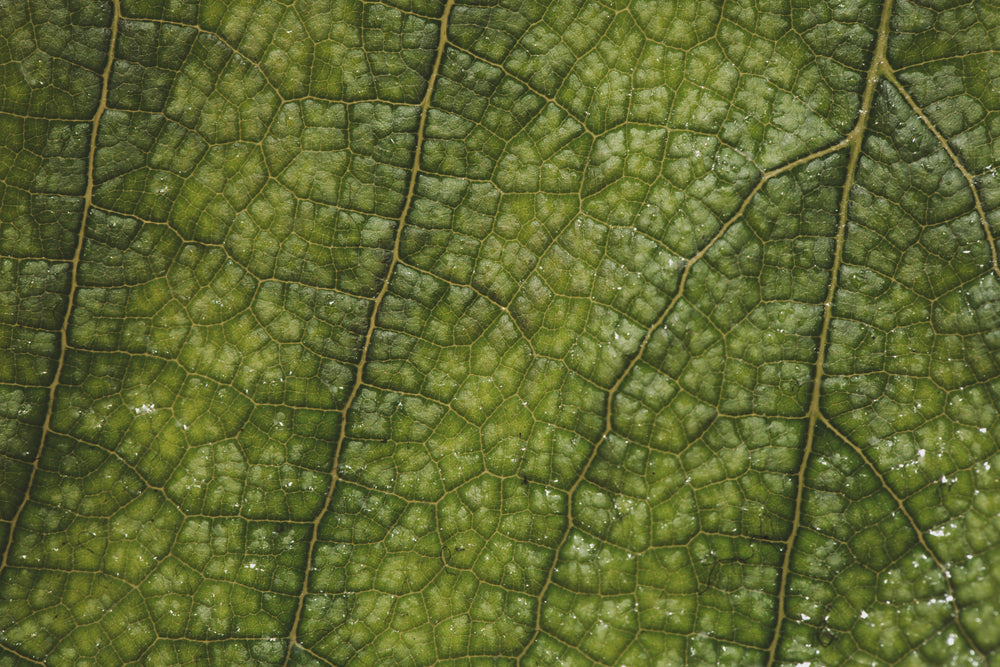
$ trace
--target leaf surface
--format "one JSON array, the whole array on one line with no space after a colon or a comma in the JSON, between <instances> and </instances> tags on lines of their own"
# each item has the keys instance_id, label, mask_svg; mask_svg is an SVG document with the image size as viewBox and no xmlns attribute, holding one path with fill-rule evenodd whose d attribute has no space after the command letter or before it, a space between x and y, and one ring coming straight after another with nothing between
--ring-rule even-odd
<instances>
[{"instance_id":1,"label":"leaf surface","mask_svg":"<svg viewBox=\"0 0 1000 667\"><path fill-rule=\"evenodd\" d=\"M993 0L774 1L544 0L59 1L0 4L0 397L0 664L523 665L996 665L1000 659L1000 366L1000 213L1000 6Z\"/></svg>"}]
</instances>

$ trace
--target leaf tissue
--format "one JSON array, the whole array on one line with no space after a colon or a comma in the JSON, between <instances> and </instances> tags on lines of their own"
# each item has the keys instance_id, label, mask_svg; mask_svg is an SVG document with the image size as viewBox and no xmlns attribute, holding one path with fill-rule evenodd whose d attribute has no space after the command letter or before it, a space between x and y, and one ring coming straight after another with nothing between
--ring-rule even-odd
<instances>
[{"instance_id":1,"label":"leaf tissue","mask_svg":"<svg viewBox=\"0 0 1000 667\"><path fill-rule=\"evenodd\" d=\"M989 0L0 0L0 665L629 665L1000 665L1000 42L1000 3Z\"/></svg>"}]
</instances>

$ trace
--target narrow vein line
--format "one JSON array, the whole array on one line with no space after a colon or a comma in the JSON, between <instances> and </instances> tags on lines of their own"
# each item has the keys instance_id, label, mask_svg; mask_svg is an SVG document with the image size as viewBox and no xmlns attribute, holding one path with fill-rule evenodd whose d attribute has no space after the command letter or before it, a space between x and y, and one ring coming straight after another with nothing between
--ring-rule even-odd
<instances>
[{"instance_id":1,"label":"narrow vein line","mask_svg":"<svg viewBox=\"0 0 1000 667\"><path fill-rule=\"evenodd\" d=\"M538 353L531 338L522 326L517 316L512 310L478 288L471 284L460 284L443 277L433 271L414 265L400 258L398 264L406 267L411 270L431 277L455 288L467 289L497 308L501 313L500 317L505 316L511 321L521 338L528 346L533 357L550 360L561 365L568 371L573 372L565 359ZM605 387L588 377L579 374L580 379L601 392L608 391ZM625 313L610 306L612 311L626 317L630 317ZM435 401L447 408L451 404ZM409 393L398 390L396 392L405 394ZM425 400L433 400L426 397L421 397Z\"/></svg>"},{"instance_id":2,"label":"narrow vein line","mask_svg":"<svg viewBox=\"0 0 1000 667\"><path fill-rule=\"evenodd\" d=\"M539 594L535 614L536 620L534 632L517 658L519 665L541 631L541 606L552 581L561 551L574 527L573 506L573 496L587 474L601 444L613 430L612 415L613 402L624 382L641 359L654 333L660 328L683 297L687 281L693 268L743 215L755 197L770 180L797 167L845 148L850 140L846 138L836 143L765 172L742 201L740 206L707 243L685 263L676 292L654 323L648 327L638 348L607 393L605 408L605 423L603 432L594 445L588 458L573 484L567 492L567 526L560 541L555 549L553 561L547 572L546 579Z\"/></svg>"},{"instance_id":3,"label":"narrow vein line","mask_svg":"<svg viewBox=\"0 0 1000 667\"><path fill-rule=\"evenodd\" d=\"M0 650L16 657L16 659L39 665L45 665L46 663L32 658L26 655L21 653L14 649L6 646L0 646Z\"/></svg>"},{"instance_id":4,"label":"narrow vein line","mask_svg":"<svg viewBox=\"0 0 1000 667\"><path fill-rule=\"evenodd\" d=\"M880 72L883 68L886 58L890 19L892 14L893 0L884 0L875 47L866 77L866 82L855 126L848 135L849 157L838 212L838 223L833 261L824 308L809 408L806 442L796 477L797 485L792 523L785 545L780 577L774 632L767 650L768 654L767 667L772 667L778 660L778 648L786 615L787 592L792 551L801 527L806 473L814 445L816 426L821 418L821 399L825 360L833 311L833 302L837 287L838 274L842 264L851 192L856 176Z\"/></svg>"},{"instance_id":5,"label":"narrow vein line","mask_svg":"<svg viewBox=\"0 0 1000 667\"><path fill-rule=\"evenodd\" d=\"M578 118L575 113L566 107L554 97L550 96L539 90L527 81L509 71L503 63L494 63L473 52L459 46L453 44L452 48L461 53L468 56L478 62L484 63L488 66L497 68L506 76L512 80L522 85L533 94L563 111L567 116L571 118L582 126L585 133L589 135L592 139L596 139L597 134L590 129L586 124L586 119ZM606 134L606 131L600 134Z\"/></svg>"},{"instance_id":6,"label":"narrow vein line","mask_svg":"<svg viewBox=\"0 0 1000 667\"><path fill-rule=\"evenodd\" d=\"M948 595L955 618L956 627L966 642L978 655L985 662L985 655L983 651L967 631L960 619L960 613L950 573L947 568L926 540L922 531L912 515L906 507L901 497L896 494L873 462L860 447L838 429L832 423L826 416L821 414L819 418L820 422L847 446L853 450L876 477L895 502L917 537L918 542L944 576Z\"/></svg>"},{"instance_id":7,"label":"narrow vein line","mask_svg":"<svg viewBox=\"0 0 1000 667\"><path fill-rule=\"evenodd\" d=\"M974 178L954 151L948 141L896 77L894 72L886 62L881 69L881 74L892 84L918 117L931 132L948 155L956 169L960 172L967 183L972 193L975 209L979 217L990 248L992 263L992 269L995 275L1000 279L1000 263L998 259L996 242L989 225L983 205Z\"/></svg>"},{"instance_id":8,"label":"narrow vein line","mask_svg":"<svg viewBox=\"0 0 1000 667\"><path fill-rule=\"evenodd\" d=\"M288 667L295 645L305 649L312 655L319 657L299 642L298 635L306 598L309 592L310 574L313 569L319 529L323 519L328 514L339 480L339 463L346 437L348 415L363 385L363 375L371 347L379 310L388 291L392 275L400 261L400 247L403 228L414 203L417 178L419 173L426 128L432 97L440 70L444 52L448 41L447 37L450 14L456 0L447 0L440 20L439 37L434 63L420 107L420 116L407 193L395 235L392 258L377 296L374 301L353 386L341 412L340 428L335 450L331 473L332 480L322 509L313 522L303 582L294 619L289 635L288 646L283 665Z\"/></svg>"},{"instance_id":9,"label":"narrow vein line","mask_svg":"<svg viewBox=\"0 0 1000 667\"><path fill-rule=\"evenodd\" d=\"M86 231L86 224L93 205L93 195L95 184L95 160L99 126L107 107L110 77L118 35L118 23L121 17L120 0L112 0L111 32L108 45L108 56L102 75L101 97L91 121L91 130L86 187L83 196L84 204L73 257L71 261L71 281L69 297L60 332L60 352L55 372L49 388L48 405L38 446L24 495L11 521L7 541L0 562L0 574L6 569L18 522L27 506L38 470L47 438L52 430L51 422L54 411L56 396L61 380L69 347L68 330L78 288L78 273Z\"/></svg>"}]
</instances>

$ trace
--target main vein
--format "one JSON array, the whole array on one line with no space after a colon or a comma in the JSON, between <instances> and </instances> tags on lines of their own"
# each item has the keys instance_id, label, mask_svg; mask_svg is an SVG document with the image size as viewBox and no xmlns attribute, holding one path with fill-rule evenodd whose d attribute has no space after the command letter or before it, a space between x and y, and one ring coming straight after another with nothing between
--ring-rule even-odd
<instances>
[{"instance_id":1,"label":"main vein","mask_svg":"<svg viewBox=\"0 0 1000 667\"><path fill-rule=\"evenodd\" d=\"M796 478L797 485L792 523L785 545L778 592L778 600L774 632L768 650L767 667L772 667L778 658L777 651L786 614L787 591L792 553L802 522L805 477L813 449L817 427L822 418L821 401L824 368L839 272L842 264L851 192L856 179L859 162L877 85L886 59L890 19L894 0L885 0L882 9L875 47L866 76L866 80L856 123L848 135L849 157L839 205L837 229L834 254L825 302L808 412L808 425L806 441Z\"/></svg>"},{"instance_id":2,"label":"main vein","mask_svg":"<svg viewBox=\"0 0 1000 667\"><path fill-rule=\"evenodd\" d=\"M83 198L84 204L71 265L71 280L69 297L60 330L60 352L53 378L49 386L48 404L39 442L23 497L12 518L5 547L0 562L0 573L8 567L10 552L18 523L29 501L32 488L39 469L46 441L52 430L51 425L57 394L65 367L67 352L69 346L68 329L78 289L78 275L86 231L87 221L93 207L93 196L95 185L95 160L100 122L107 108L109 86L118 34L118 25L121 15L120 0L112 0L111 32L108 45L108 55L102 75L101 93L99 101L91 120L91 126L86 183Z\"/></svg>"},{"instance_id":3,"label":"main vein","mask_svg":"<svg viewBox=\"0 0 1000 667\"><path fill-rule=\"evenodd\" d=\"M455 0L447 0L440 20L439 37L434 63L423 98L420 104L420 115L415 148L409 179L408 190L396 230L391 260L380 289L373 303L361 355L352 389L340 413L340 427L331 470L332 480L322 509L313 522L303 582L293 623L289 635L289 642L283 665L288 666L295 645L305 648L297 639L307 595L309 591L310 575L314 567L314 561L320 526L330 508L339 480L339 463L346 439L348 415L360 391L363 381L363 375L371 348L379 310L388 292L392 276L400 260L400 246L403 229L414 202L426 128L432 97L439 74L447 41L448 23Z\"/></svg>"}]
</instances>

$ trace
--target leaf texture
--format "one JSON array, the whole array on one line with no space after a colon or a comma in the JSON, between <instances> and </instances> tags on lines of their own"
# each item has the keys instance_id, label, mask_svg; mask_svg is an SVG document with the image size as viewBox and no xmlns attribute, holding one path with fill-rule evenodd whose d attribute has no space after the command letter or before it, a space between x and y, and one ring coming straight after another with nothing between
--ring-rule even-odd
<instances>
[{"instance_id":1,"label":"leaf texture","mask_svg":"<svg viewBox=\"0 0 1000 667\"><path fill-rule=\"evenodd\" d=\"M0 665L1000 665L1000 271L996 238L1000 225L1000 6L993 0L677 0L36 0L0 3L0 625Z\"/></svg>"}]
</instances>

